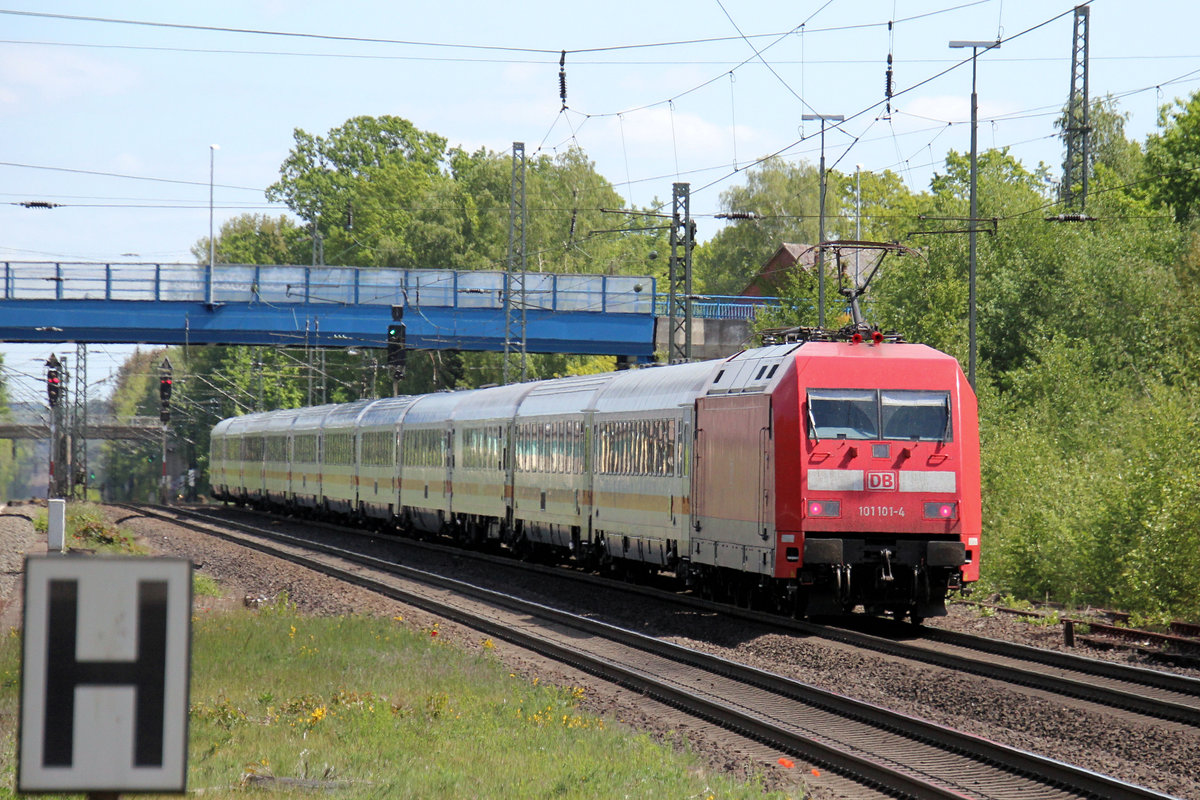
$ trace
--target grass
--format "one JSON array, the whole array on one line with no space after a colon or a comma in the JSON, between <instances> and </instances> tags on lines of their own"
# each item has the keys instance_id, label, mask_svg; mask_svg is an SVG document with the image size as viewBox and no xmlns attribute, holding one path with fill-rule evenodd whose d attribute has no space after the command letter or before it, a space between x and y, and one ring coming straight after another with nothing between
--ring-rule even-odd
<instances>
[{"instance_id":1,"label":"grass","mask_svg":"<svg viewBox=\"0 0 1200 800\"><path fill-rule=\"evenodd\" d=\"M68 503L65 512L66 534L68 549L86 549L101 553L132 555L144 554L145 550L135 542L134 537L123 529L108 522L102 509L91 503ZM34 529L43 534L48 532L48 510L42 508L33 518Z\"/></svg>"},{"instance_id":2,"label":"grass","mask_svg":"<svg viewBox=\"0 0 1200 800\"><path fill-rule=\"evenodd\" d=\"M316 788L318 794L348 800L356 798L780 798L784 795L764 792L760 781L743 784L707 772L691 754L582 711L583 689L553 687L508 671L491 653L491 640L484 640L478 656L470 655L439 638L438 626L413 631L403 620L360 617L320 618L300 616L285 599L256 612L242 609L195 619L190 709L189 791L211 798L296 796ZM0 640L0 795L11 794L15 783L14 757L20 641L16 633ZM295 788L296 780L315 782L307 790Z\"/></svg>"}]
</instances>

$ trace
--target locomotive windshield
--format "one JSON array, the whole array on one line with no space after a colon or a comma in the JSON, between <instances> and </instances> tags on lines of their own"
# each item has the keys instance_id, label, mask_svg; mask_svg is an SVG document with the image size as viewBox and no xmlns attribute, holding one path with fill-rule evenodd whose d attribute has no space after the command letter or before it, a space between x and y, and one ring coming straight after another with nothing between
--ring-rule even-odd
<instances>
[{"instance_id":1,"label":"locomotive windshield","mask_svg":"<svg viewBox=\"0 0 1200 800\"><path fill-rule=\"evenodd\" d=\"M808 393L809 437L815 440L830 439L922 441L949 441L951 437L951 422L948 392L892 390L811 389Z\"/></svg>"}]
</instances>

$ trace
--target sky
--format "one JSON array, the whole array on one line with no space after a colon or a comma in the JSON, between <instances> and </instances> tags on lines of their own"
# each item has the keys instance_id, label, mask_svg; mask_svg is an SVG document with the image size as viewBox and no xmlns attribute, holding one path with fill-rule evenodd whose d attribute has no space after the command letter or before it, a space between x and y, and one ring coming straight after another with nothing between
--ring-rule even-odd
<instances>
[{"instance_id":1,"label":"sky","mask_svg":"<svg viewBox=\"0 0 1200 800\"><path fill-rule=\"evenodd\" d=\"M971 50L949 48L951 40L1001 41L1001 46L978 55L979 148L1004 147L1031 169L1044 161L1058 175L1063 151L1054 123L1070 93L1074 3L1061 0L695 0L686 4L519 2L368 0L310 3L275 0L108 0L0 0L0 261L192 262L191 249L215 223L246 213L287 213L263 197L292 146L294 129L321 136L356 115L399 115L465 149L510 153L513 141L524 142L528 157L581 147L631 207L669 199L674 181L689 182L701 240L717 232L721 190L745 181L745 170L767 154L817 163L822 153L821 123L803 115L842 115L843 123L827 123L823 147L828 166L843 172L893 170L914 190L926 190L949 150L970 151ZM1129 116L1126 133L1140 142L1156 130L1158 107L1200 89L1199 5L1185 0L1095 0L1090 4L1089 91L1092 98L1111 93ZM0 344L16 399L40 400L41 362L53 351L75 355L73 346ZM89 377L102 395L129 346L97 345L89 351ZM890 54L894 88L889 114L883 89ZM560 98L560 60L565 49L566 100ZM57 204L54 208L26 208L28 202Z\"/></svg>"}]
</instances>

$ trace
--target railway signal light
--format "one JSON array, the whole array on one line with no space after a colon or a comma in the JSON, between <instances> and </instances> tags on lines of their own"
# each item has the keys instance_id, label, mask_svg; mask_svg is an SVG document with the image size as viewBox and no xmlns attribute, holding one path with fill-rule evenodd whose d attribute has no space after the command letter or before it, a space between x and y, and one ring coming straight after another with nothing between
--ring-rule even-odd
<instances>
[{"instance_id":1,"label":"railway signal light","mask_svg":"<svg viewBox=\"0 0 1200 800\"><path fill-rule=\"evenodd\" d=\"M170 401L173 389L172 367L168 359L164 359L160 367L160 420L164 425L170 422Z\"/></svg>"},{"instance_id":2,"label":"railway signal light","mask_svg":"<svg viewBox=\"0 0 1200 800\"><path fill-rule=\"evenodd\" d=\"M406 358L406 327L402 320L403 314L403 306L392 306L392 313L393 321L388 325L387 334L387 363L395 380L400 380L405 376Z\"/></svg>"},{"instance_id":3,"label":"railway signal light","mask_svg":"<svg viewBox=\"0 0 1200 800\"><path fill-rule=\"evenodd\" d=\"M46 384L48 401L51 408L57 407L60 401L61 395L61 381L56 359L53 363L47 361Z\"/></svg>"}]
</instances>

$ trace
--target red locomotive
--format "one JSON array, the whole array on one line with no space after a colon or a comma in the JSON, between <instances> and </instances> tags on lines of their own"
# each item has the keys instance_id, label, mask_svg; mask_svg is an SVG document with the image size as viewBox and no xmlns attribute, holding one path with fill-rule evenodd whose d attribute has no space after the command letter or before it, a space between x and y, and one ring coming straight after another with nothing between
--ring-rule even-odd
<instances>
[{"instance_id":1,"label":"red locomotive","mask_svg":"<svg viewBox=\"0 0 1200 800\"><path fill-rule=\"evenodd\" d=\"M701 571L710 584L740 584L738 554L726 545L734 539L747 548L741 568L760 573L759 585L793 597L797 610L811 614L844 611L861 604L867 611L909 615L914 621L944 613L945 593L977 579L981 521L977 413L974 395L955 359L926 346L891 341L877 334L873 340L811 341L795 346L780 363L774 380L757 392L730 385L726 393L713 392L727 380L736 384L745 370L726 378L749 353L732 357L697 404L694 559L703 558L708 540L727 543ZM766 562L750 567L755 557Z\"/></svg>"}]
</instances>

